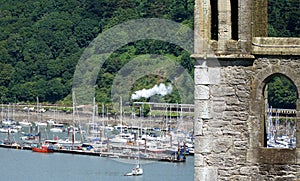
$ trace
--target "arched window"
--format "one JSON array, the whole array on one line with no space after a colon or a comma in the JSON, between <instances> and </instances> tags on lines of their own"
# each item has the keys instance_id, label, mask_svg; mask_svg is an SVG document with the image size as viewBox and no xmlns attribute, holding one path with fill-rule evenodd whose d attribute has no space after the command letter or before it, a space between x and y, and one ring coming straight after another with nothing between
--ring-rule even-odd
<instances>
[{"instance_id":1,"label":"arched window","mask_svg":"<svg viewBox=\"0 0 300 181\"><path fill-rule=\"evenodd\" d=\"M296 148L296 104L298 95L296 87L292 81L287 77L281 74L277 74L270 77L267 83L264 91L265 103L264 136L264 146L270 148Z\"/></svg>"}]
</instances>

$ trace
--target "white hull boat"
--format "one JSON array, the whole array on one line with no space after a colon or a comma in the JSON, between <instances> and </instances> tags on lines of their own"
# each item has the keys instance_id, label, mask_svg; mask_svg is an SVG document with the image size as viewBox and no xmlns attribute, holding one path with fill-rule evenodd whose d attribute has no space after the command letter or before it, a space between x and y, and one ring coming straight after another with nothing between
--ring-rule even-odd
<instances>
[{"instance_id":1,"label":"white hull boat","mask_svg":"<svg viewBox=\"0 0 300 181\"><path fill-rule=\"evenodd\" d=\"M143 175L143 168L141 168L140 161L140 155L139 146L138 148L138 157L136 166L131 170L131 172L125 174L124 176L138 176Z\"/></svg>"},{"instance_id":2,"label":"white hull boat","mask_svg":"<svg viewBox=\"0 0 300 181\"><path fill-rule=\"evenodd\" d=\"M60 128L52 128L51 127L50 132L57 133L62 133L64 131Z\"/></svg>"},{"instance_id":3,"label":"white hull boat","mask_svg":"<svg viewBox=\"0 0 300 181\"><path fill-rule=\"evenodd\" d=\"M25 120L21 121L20 120L19 125L21 125L23 127L30 127L32 125L29 121Z\"/></svg>"},{"instance_id":4,"label":"white hull boat","mask_svg":"<svg viewBox=\"0 0 300 181\"><path fill-rule=\"evenodd\" d=\"M143 175L143 170L140 166L140 164L137 164L136 167L133 168L131 172L125 174L125 176L136 176Z\"/></svg>"},{"instance_id":5,"label":"white hull boat","mask_svg":"<svg viewBox=\"0 0 300 181\"><path fill-rule=\"evenodd\" d=\"M36 125L42 127L46 127L47 125L47 123L43 122L37 122Z\"/></svg>"}]
</instances>

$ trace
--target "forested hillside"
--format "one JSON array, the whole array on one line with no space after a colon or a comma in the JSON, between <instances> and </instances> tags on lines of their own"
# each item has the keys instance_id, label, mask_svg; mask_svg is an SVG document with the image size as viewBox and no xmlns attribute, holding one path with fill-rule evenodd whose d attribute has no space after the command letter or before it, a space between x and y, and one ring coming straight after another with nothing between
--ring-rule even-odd
<instances>
[{"instance_id":1,"label":"forested hillside","mask_svg":"<svg viewBox=\"0 0 300 181\"><path fill-rule=\"evenodd\" d=\"M83 51L98 34L120 23L133 19L154 17L172 20L193 28L194 0L77 0L30 0L24 1L12 0L0 1L0 94L1 102L34 102L38 95L40 102L61 103L71 101L70 95L75 67ZM113 54L102 68L97 78L96 97L97 102L110 103L110 88L116 72L125 64L138 55L145 54L161 54L171 56L193 75L193 60L189 58L189 54L183 50L169 43L151 40L135 42L121 48ZM269 10L271 12L269 22L270 36L299 36L299 7L299 0L271 0ZM151 76L137 82L132 91L144 88L150 88L159 83L168 82L160 77ZM174 90L174 94L164 97L166 102L179 102L179 97ZM289 13L285 14L278 10L283 4L286 11L290 9Z\"/></svg>"},{"instance_id":2,"label":"forested hillside","mask_svg":"<svg viewBox=\"0 0 300 181\"><path fill-rule=\"evenodd\" d=\"M0 2L0 69L1 73L0 88L0 96L3 102L24 101L35 101L37 95L40 101L55 102L63 99L70 94L72 83L72 78L76 64L82 52L97 35L113 26L131 19L154 17L170 19L193 27L193 0L164 0L158 1L136 0L58 0L52 1L41 0L15 1L9 0ZM140 41L125 47L113 55L103 69L98 79L97 100L103 102L109 102L109 96L110 88L115 72L125 63L138 54L153 53L168 53L177 57L178 61L187 59L192 63L188 55L178 48L176 50L166 43L154 41ZM189 68L192 73L192 65ZM151 51L149 47L151 43Z\"/></svg>"}]
</instances>

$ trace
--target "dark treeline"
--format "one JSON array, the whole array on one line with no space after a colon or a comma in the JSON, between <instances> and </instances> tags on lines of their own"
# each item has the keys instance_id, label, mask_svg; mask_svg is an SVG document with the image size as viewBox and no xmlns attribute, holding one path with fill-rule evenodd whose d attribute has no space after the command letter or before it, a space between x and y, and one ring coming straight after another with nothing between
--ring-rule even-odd
<instances>
[{"instance_id":1,"label":"dark treeline","mask_svg":"<svg viewBox=\"0 0 300 181\"><path fill-rule=\"evenodd\" d=\"M268 28L269 36L274 37L300 37L300 4L299 0L268 0Z\"/></svg>"},{"instance_id":2,"label":"dark treeline","mask_svg":"<svg viewBox=\"0 0 300 181\"><path fill-rule=\"evenodd\" d=\"M194 0L76 0L35 0L19 1L7 0L0 2L0 95L1 103L14 102L35 102L38 95L40 102L58 103L70 103L71 97L72 79L76 65L83 51L98 34L112 27L128 20L151 17L169 19L193 28ZM154 40L145 40L131 43L115 52L103 66L97 78L96 95L97 102L110 103L110 88L115 75L120 68L138 55L147 54L163 54L171 57L189 71L192 77L194 64L188 53L182 49L168 43ZM299 7L298 0L283 0L279 1L271 0L269 10L270 34L276 36L299 36ZM157 84L168 82L161 77L155 76L149 76L138 81L132 89L133 91L145 88L150 88ZM179 96L175 89L174 93L163 98L167 102L180 102ZM289 13L283 14L288 9Z\"/></svg>"}]
</instances>

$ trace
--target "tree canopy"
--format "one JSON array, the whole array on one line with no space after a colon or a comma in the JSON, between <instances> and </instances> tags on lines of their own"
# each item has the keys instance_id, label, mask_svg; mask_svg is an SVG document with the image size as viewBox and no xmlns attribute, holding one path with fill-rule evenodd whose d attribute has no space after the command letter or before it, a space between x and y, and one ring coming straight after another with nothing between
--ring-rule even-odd
<instances>
[{"instance_id":1,"label":"tree canopy","mask_svg":"<svg viewBox=\"0 0 300 181\"><path fill-rule=\"evenodd\" d=\"M300 5L299 0L268 0L268 30L269 36L274 37L300 37Z\"/></svg>"},{"instance_id":2,"label":"tree canopy","mask_svg":"<svg viewBox=\"0 0 300 181\"><path fill-rule=\"evenodd\" d=\"M296 86L286 77L280 74L273 77L268 84L268 99L269 107L278 108L292 109L296 109L297 94L298 94Z\"/></svg>"},{"instance_id":3,"label":"tree canopy","mask_svg":"<svg viewBox=\"0 0 300 181\"><path fill-rule=\"evenodd\" d=\"M165 18L186 25L193 29L194 5L194 0L74 0L35 0L19 1L7 0L0 3L0 94L2 103L18 101L35 102L37 95L40 101L54 103L59 102L70 102L73 75L78 61L84 50L98 34L114 26L129 20L141 18ZM146 54L161 54L171 57L188 71L193 78L194 64L188 52L172 44L156 40L143 40L133 42L119 49L110 56L97 77L96 98L97 102L110 103L110 89L115 76L122 66L139 55ZM269 13L269 34L276 36L299 36L299 3L295 0L270 0ZM157 84L168 81L152 75L140 80L134 86L131 91L143 89L145 85L152 87ZM180 102L178 92L174 91L173 95L168 95L165 99L169 102Z\"/></svg>"}]
</instances>

